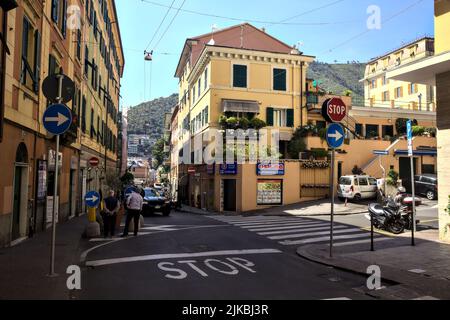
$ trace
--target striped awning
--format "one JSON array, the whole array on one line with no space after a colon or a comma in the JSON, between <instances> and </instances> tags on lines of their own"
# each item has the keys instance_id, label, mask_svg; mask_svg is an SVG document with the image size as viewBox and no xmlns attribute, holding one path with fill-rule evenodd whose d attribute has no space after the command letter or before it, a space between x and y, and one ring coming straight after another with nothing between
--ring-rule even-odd
<instances>
[{"instance_id":1,"label":"striped awning","mask_svg":"<svg viewBox=\"0 0 450 320\"><path fill-rule=\"evenodd\" d=\"M257 101L241 100L233 100L223 99L222 102L222 111L225 112L232 112L253 113L259 113L260 111L259 103Z\"/></svg>"}]
</instances>

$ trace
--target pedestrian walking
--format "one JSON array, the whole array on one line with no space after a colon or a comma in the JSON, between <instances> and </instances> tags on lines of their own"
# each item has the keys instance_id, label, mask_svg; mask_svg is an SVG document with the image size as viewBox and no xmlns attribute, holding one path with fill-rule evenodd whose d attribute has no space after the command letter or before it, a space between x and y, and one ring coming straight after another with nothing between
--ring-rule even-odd
<instances>
[{"instance_id":1,"label":"pedestrian walking","mask_svg":"<svg viewBox=\"0 0 450 320\"><path fill-rule=\"evenodd\" d=\"M122 237L127 237L129 232L129 226L133 218L134 220L134 236L138 236L139 222L141 213L143 206L143 198L138 191L139 190L134 189L130 196L127 198L126 202L127 214L125 228Z\"/></svg>"},{"instance_id":2,"label":"pedestrian walking","mask_svg":"<svg viewBox=\"0 0 450 320\"><path fill-rule=\"evenodd\" d=\"M103 209L102 214L104 225L104 237L108 239L109 233L114 238L115 233L117 217L117 213L119 212L120 207L120 203L115 196L115 192L111 190L108 197L104 199L103 204Z\"/></svg>"}]
</instances>

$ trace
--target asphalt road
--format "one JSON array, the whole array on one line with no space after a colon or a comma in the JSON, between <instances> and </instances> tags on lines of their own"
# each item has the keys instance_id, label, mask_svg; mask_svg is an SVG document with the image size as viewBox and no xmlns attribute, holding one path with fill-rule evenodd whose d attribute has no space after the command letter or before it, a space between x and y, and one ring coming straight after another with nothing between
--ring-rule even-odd
<instances>
[{"instance_id":1,"label":"asphalt road","mask_svg":"<svg viewBox=\"0 0 450 320\"><path fill-rule=\"evenodd\" d=\"M291 300L314 299L370 299L357 289L366 286L367 279L361 276L343 272L312 263L302 259L295 254L297 244L283 243L279 240L271 239L270 234L275 234L275 238L281 238L293 228L297 228L305 233L296 236L305 241L315 240L325 241L326 226L310 219L282 217L272 218L263 217L222 219L176 212L169 217L150 217L145 219L146 225L140 236L106 241L95 239L86 244L84 252L81 257L82 273L82 289L76 299L119 299L244 300ZM342 225L341 235L345 233L347 226ZM353 239L353 235L348 235L349 239Z\"/></svg>"}]
</instances>

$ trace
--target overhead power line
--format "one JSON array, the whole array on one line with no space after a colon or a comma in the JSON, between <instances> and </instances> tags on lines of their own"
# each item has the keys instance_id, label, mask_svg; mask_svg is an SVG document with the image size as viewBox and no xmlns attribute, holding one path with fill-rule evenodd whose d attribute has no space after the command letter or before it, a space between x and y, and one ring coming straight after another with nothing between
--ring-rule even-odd
<instances>
[{"instance_id":1,"label":"overhead power line","mask_svg":"<svg viewBox=\"0 0 450 320\"><path fill-rule=\"evenodd\" d=\"M161 22L158 27L149 43L146 48L145 51L148 50L148 49L153 42L161 28L165 21L167 17L174 5L176 0L173 0L171 4L168 8L165 15L164 16Z\"/></svg>"},{"instance_id":2,"label":"overhead power line","mask_svg":"<svg viewBox=\"0 0 450 320\"><path fill-rule=\"evenodd\" d=\"M320 7L312 9L295 16L286 19L278 22L276 21L271 21L255 19L252 19L237 17L226 16L197 11L179 8L175 7L149 0L140 0L143 2L149 4L166 8L170 11L171 10L178 10L182 12L202 16L221 19L233 21L255 23L274 25L303 25L305 26L312 25L310 26L327 25L348 24L362 22L357 20L344 21L328 22L292 22L288 23L287 21L289 21L312 12L318 11L347 0L338 0Z\"/></svg>"},{"instance_id":3,"label":"overhead power line","mask_svg":"<svg viewBox=\"0 0 450 320\"><path fill-rule=\"evenodd\" d=\"M179 14L183 7L186 2L186 0L183 0L182 4L181 5L177 10L177 11L173 17L169 24L163 33L158 41L155 45L153 49L156 50L156 49L164 37L167 33L170 28Z\"/></svg>"}]
</instances>

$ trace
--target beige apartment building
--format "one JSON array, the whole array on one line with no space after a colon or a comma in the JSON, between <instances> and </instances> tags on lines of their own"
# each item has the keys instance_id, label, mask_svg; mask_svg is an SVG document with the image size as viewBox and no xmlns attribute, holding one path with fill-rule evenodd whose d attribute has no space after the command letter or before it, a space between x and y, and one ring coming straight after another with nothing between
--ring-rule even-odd
<instances>
[{"instance_id":1,"label":"beige apartment building","mask_svg":"<svg viewBox=\"0 0 450 320\"><path fill-rule=\"evenodd\" d=\"M53 188L55 171L60 170L58 220L60 224L85 210L82 199L87 189L99 189L105 170L104 159L114 171L116 158L114 142L117 135L116 118L119 102L119 87L124 64L114 0L71 0L37 1L33 0L2 1L0 15L2 28L1 59L2 81L0 107L0 148L2 156L0 162L4 173L0 179L0 246L14 245L34 233L46 229L51 221L51 200L55 192ZM60 155L55 154L55 137L48 134L42 123L42 117L49 103L42 93L41 85L46 76L62 71L75 82L75 98L67 105L72 111L74 120L68 132L61 137ZM102 160L98 171L88 166L87 161L94 156ZM70 5L78 7L80 20L75 17ZM56 155L61 159L60 168L55 168Z\"/></svg>"}]
</instances>

